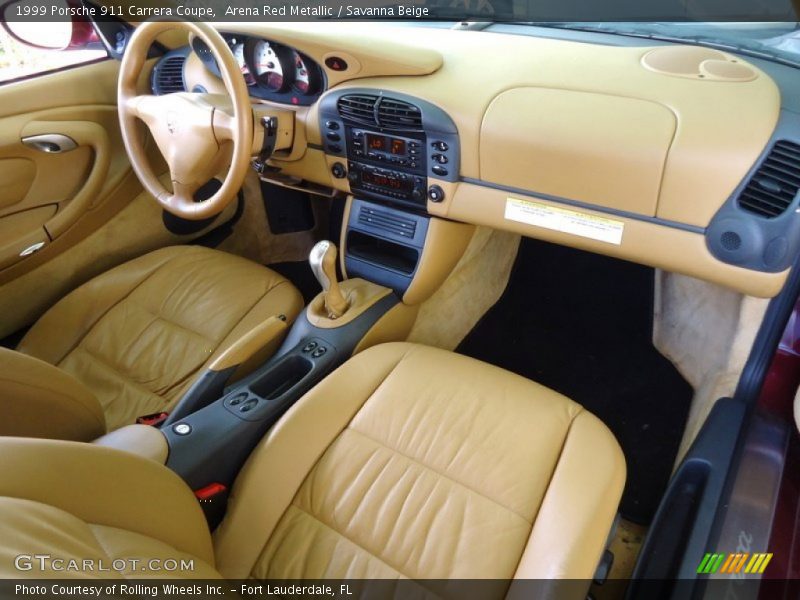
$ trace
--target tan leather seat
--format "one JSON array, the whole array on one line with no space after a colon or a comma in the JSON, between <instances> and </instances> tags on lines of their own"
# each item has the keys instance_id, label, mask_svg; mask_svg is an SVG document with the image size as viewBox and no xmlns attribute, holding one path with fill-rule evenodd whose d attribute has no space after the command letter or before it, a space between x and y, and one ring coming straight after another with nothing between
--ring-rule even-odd
<instances>
[{"instance_id":1,"label":"tan leather seat","mask_svg":"<svg viewBox=\"0 0 800 600\"><path fill-rule=\"evenodd\" d=\"M449 352L397 342L378 346L357 355L308 393L272 429L250 457L233 488L228 513L212 538L191 491L161 465L119 451L74 443L6 438L0 445L0 577L43 576L39 568L19 573L13 566L14 555L40 553L66 558L195 557L195 577L220 574L228 578L383 578L442 579L465 578L591 578L607 541L624 483L626 465L617 442L600 421L567 398L506 371ZM46 462L47 472L33 468Z\"/></svg>"},{"instance_id":2,"label":"tan leather seat","mask_svg":"<svg viewBox=\"0 0 800 600\"><path fill-rule=\"evenodd\" d=\"M302 296L288 280L263 266L229 254L197 246L180 246L160 249L110 270L73 291L50 309L30 330L19 345L18 351L55 366L67 374L73 386L81 384L100 402L108 431L134 422L137 417L170 409L191 385L201 370L230 345L264 320L283 313L291 323L303 307ZM53 374L30 361L27 369L39 371L42 384L52 380ZM43 419L47 418L46 412L38 414ZM41 398L42 390L34 391Z\"/></svg>"}]
</instances>

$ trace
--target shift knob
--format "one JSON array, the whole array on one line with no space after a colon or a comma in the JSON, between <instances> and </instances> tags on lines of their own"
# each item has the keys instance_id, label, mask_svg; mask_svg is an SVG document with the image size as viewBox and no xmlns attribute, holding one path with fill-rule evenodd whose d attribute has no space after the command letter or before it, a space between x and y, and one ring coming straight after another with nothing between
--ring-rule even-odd
<instances>
[{"instance_id":1,"label":"shift knob","mask_svg":"<svg viewBox=\"0 0 800 600\"><path fill-rule=\"evenodd\" d=\"M334 243L325 240L317 243L312 249L309 256L309 261L312 271L323 289L325 306L329 316L334 319L339 317L346 312L349 306L347 301L342 294L336 274L336 267L337 249Z\"/></svg>"}]
</instances>

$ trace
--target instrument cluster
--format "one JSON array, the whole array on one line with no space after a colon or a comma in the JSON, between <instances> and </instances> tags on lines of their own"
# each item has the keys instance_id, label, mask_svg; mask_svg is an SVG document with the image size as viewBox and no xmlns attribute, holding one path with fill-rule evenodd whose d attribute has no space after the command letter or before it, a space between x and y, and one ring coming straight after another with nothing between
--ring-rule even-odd
<instances>
[{"instance_id":1,"label":"instrument cluster","mask_svg":"<svg viewBox=\"0 0 800 600\"><path fill-rule=\"evenodd\" d=\"M253 97L283 103L297 105L311 105L325 89L325 75L319 65L301 52L285 45L267 40L235 34L222 33L231 50ZM207 45L200 38L195 38L192 43L192 48L208 70L220 77L220 72L217 63Z\"/></svg>"}]
</instances>

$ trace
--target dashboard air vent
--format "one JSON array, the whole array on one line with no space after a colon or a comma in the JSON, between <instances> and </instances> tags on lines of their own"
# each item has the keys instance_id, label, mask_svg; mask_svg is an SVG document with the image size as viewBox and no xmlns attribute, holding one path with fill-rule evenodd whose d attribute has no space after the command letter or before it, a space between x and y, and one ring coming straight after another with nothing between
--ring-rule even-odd
<instances>
[{"instance_id":1,"label":"dashboard air vent","mask_svg":"<svg viewBox=\"0 0 800 600\"><path fill-rule=\"evenodd\" d=\"M409 103L384 97L380 101L377 112L379 125L383 127L397 129L422 129L422 116L420 108Z\"/></svg>"},{"instance_id":2,"label":"dashboard air vent","mask_svg":"<svg viewBox=\"0 0 800 600\"><path fill-rule=\"evenodd\" d=\"M782 140L776 142L767 157L749 181L738 199L739 206L746 211L768 218L774 218L782 214L790 206L800 190L800 144Z\"/></svg>"},{"instance_id":3,"label":"dashboard air vent","mask_svg":"<svg viewBox=\"0 0 800 600\"><path fill-rule=\"evenodd\" d=\"M375 115L375 108L378 98L377 96L365 94L350 94L341 97L338 101L338 107L339 115L344 119L372 125L376 124Z\"/></svg>"},{"instance_id":4,"label":"dashboard air vent","mask_svg":"<svg viewBox=\"0 0 800 600\"><path fill-rule=\"evenodd\" d=\"M162 95L177 92L185 92L183 73L184 64L186 60L185 56L176 55L164 58L155 68L153 74L153 92L157 95Z\"/></svg>"},{"instance_id":5,"label":"dashboard air vent","mask_svg":"<svg viewBox=\"0 0 800 600\"><path fill-rule=\"evenodd\" d=\"M412 218L406 218L399 216L394 212L384 211L367 206L362 206L359 212L358 219L359 224L368 226L374 229L381 230L410 239L414 238L416 230L416 220Z\"/></svg>"}]
</instances>

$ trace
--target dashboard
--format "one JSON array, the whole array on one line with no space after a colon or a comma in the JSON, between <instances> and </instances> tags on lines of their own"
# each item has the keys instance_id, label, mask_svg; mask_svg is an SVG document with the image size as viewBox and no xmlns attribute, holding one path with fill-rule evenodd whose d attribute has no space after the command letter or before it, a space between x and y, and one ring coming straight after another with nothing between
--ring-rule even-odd
<instances>
[{"instance_id":1,"label":"dashboard","mask_svg":"<svg viewBox=\"0 0 800 600\"><path fill-rule=\"evenodd\" d=\"M789 105L796 96L786 82L796 80L796 69L751 60L726 52L693 46L636 41L639 45L604 43L439 28L337 23L225 24L224 33L255 99L293 111L293 147L273 153L265 177L338 191L362 200L451 221L486 226L693 276L756 296L772 297L781 289L800 245L800 114ZM184 48L183 86L187 90L224 91L207 48Z\"/></svg>"},{"instance_id":2,"label":"dashboard","mask_svg":"<svg viewBox=\"0 0 800 600\"><path fill-rule=\"evenodd\" d=\"M316 101L325 89L326 82L324 72L316 62L295 48L266 39L224 32L223 36L237 61L239 67L253 97L280 103L296 105L309 105ZM192 49L208 70L219 78L219 68L208 46L198 38L194 38L191 45Z\"/></svg>"}]
</instances>

